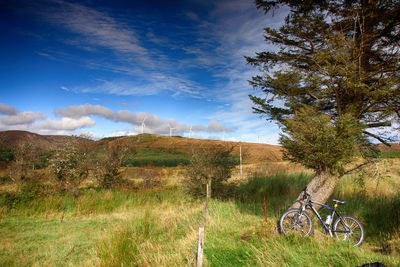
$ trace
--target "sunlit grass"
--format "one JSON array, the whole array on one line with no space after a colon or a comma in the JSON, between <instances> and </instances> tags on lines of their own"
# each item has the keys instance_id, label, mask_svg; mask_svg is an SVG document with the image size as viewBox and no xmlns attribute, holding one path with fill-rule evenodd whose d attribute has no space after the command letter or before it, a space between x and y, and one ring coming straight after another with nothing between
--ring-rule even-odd
<instances>
[{"instance_id":1,"label":"sunlit grass","mask_svg":"<svg viewBox=\"0 0 400 267\"><path fill-rule=\"evenodd\" d=\"M268 222L265 222L263 217L256 215L252 212L244 212L241 206L231 202L213 201L210 206L210 216L207 230L205 250L208 266L359 266L365 263L380 261L390 266L398 266L400 262L395 256L389 257L373 251L367 246L356 248L346 243L338 241L320 233L316 233L310 237L283 236L278 233L276 222L278 218L274 216L269 218Z\"/></svg>"}]
</instances>

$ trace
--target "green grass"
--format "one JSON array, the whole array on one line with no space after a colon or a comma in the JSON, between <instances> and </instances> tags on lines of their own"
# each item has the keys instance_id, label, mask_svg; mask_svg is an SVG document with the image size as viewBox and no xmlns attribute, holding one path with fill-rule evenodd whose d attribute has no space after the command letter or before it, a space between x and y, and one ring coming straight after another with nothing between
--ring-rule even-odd
<instances>
[{"instance_id":1,"label":"green grass","mask_svg":"<svg viewBox=\"0 0 400 267\"><path fill-rule=\"evenodd\" d=\"M198 230L201 223L203 207L203 199L194 199L183 193L179 185L175 185L149 190L134 191L124 190L108 190L84 189L78 197L67 194L54 194L28 198L10 205L4 195L0 207L0 266L187 266L193 258ZM350 179L343 180L333 197L339 197L348 203L342 209L347 213L357 216L365 225L367 236L364 246L357 248L352 247L345 243L336 241L321 233L321 227L317 225L313 237L282 236L278 233L276 222L283 211L288 207L312 176L302 173L295 174L279 174L271 176L258 176L236 186L230 198L210 200L207 218L205 240L205 266L359 266L365 263L380 261L387 266L400 266L399 253L396 249L400 243L398 213L400 195L383 196L364 193L357 191L357 185ZM386 251L387 255L378 252L384 244L392 246L392 251ZM263 198L267 200L267 211L268 221L264 221Z\"/></svg>"},{"instance_id":2,"label":"green grass","mask_svg":"<svg viewBox=\"0 0 400 267\"><path fill-rule=\"evenodd\" d=\"M262 217L249 213L244 213L238 206L231 202L225 202L215 201L210 206L210 221L207 231L205 250L208 266L359 266L365 263L380 261L384 263L388 266L398 266L400 263L399 259L395 257L389 257L373 251L367 245L360 248L352 247L345 243L339 242L324 235L316 233L310 237L286 236L278 235L275 222L277 218L273 216L268 223L264 222Z\"/></svg>"},{"instance_id":3,"label":"green grass","mask_svg":"<svg viewBox=\"0 0 400 267\"><path fill-rule=\"evenodd\" d=\"M73 217L69 217L62 220L62 215L54 216L53 214L52 218L34 218L23 216L15 216L3 218L0 223L0 236L2 240L0 247L0 265L5 266L31 266L36 264L43 265L57 266L70 265L76 266L81 265L86 262L97 262L97 257L96 242L114 225L118 223L118 220L112 217L95 217L89 218L81 217L77 218Z\"/></svg>"},{"instance_id":4,"label":"green grass","mask_svg":"<svg viewBox=\"0 0 400 267\"><path fill-rule=\"evenodd\" d=\"M190 160L190 156L188 154L181 152L171 152L158 150L144 149L139 149L136 154L131 156L124 162L124 166L128 166L139 167L149 165L157 166L162 167L175 167L179 165L185 165L189 164Z\"/></svg>"},{"instance_id":5,"label":"green grass","mask_svg":"<svg viewBox=\"0 0 400 267\"><path fill-rule=\"evenodd\" d=\"M143 166L150 165L161 167L175 167L179 165L187 165L190 163L191 155L183 152L171 152L162 150L142 149L138 149L136 154L129 156L127 160L122 164L125 166L139 167ZM235 165L239 165L239 157L232 155L231 158Z\"/></svg>"}]
</instances>

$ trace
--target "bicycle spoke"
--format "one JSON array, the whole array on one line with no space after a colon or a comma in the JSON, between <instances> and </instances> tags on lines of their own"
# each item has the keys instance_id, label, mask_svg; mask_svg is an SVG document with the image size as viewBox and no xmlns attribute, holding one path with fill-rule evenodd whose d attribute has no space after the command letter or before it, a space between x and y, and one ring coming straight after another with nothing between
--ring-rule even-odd
<instances>
[{"instance_id":1,"label":"bicycle spoke","mask_svg":"<svg viewBox=\"0 0 400 267\"><path fill-rule=\"evenodd\" d=\"M312 223L311 219L308 214L304 213L300 215L298 211L299 210L291 210L289 211L283 215L280 221L280 228L282 232L286 235L292 233L297 234L303 236L310 235L312 230Z\"/></svg>"},{"instance_id":2,"label":"bicycle spoke","mask_svg":"<svg viewBox=\"0 0 400 267\"><path fill-rule=\"evenodd\" d=\"M337 239L350 242L356 246L360 245L364 239L364 235L361 224L353 217L346 215L336 221L334 225L334 232Z\"/></svg>"}]
</instances>

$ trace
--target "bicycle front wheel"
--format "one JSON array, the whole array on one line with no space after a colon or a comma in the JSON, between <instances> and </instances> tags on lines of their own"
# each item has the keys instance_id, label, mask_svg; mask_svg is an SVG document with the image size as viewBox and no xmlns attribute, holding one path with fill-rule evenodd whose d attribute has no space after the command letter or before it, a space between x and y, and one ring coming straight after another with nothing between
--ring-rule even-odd
<instances>
[{"instance_id":1,"label":"bicycle front wheel","mask_svg":"<svg viewBox=\"0 0 400 267\"><path fill-rule=\"evenodd\" d=\"M288 209L281 217L279 223L280 231L285 235L292 233L297 234L303 236L307 236L311 235L314 226L311 218L309 214L305 211L300 214L300 209Z\"/></svg>"},{"instance_id":2,"label":"bicycle front wheel","mask_svg":"<svg viewBox=\"0 0 400 267\"><path fill-rule=\"evenodd\" d=\"M361 223L355 217L348 215L342 215L342 216L336 219L333 225L333 231L337 239L350 242L351 243L355 246L360 246L364 240L365 236L364 228L363 227Z\"/></svg>"}]
</instances>

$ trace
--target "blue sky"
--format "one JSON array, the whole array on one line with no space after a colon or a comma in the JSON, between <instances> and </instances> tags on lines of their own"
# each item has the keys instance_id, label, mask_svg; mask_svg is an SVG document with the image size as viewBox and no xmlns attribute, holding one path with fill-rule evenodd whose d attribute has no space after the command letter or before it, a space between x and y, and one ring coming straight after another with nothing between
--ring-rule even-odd
<instances>
[{"instance_id":1,"label":"blue sky","mask_svg":"<svg viewBox=\"0 0 400 267\"><path fill-rule=\"evenodd\" d=\"M278 127L253 114L248 94L258 93L247 83L259 71L246 64L243 56L253 56L255 52L273 49L264 42L262 34L264 26L278 27L284 19L285 10L277 10L274 15L266 15L249 0L223 0L207 1L203 0L171 1L72 1L50 0L41 1L8 0L0 2L0 33L2 37L0 44L0 130L26 130L42 134L89 134L96 138L109 136L137 134L141 132L191 137L276 144L279 133Z\"/></svg>"}]
</instances>

